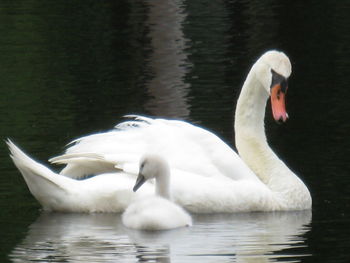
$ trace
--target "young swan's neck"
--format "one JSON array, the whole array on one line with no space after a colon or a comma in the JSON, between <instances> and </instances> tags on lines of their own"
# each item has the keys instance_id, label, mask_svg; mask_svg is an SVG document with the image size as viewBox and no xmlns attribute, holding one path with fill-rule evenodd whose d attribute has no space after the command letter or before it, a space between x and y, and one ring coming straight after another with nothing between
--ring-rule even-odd
<instances>
[{"instance_id":1,"label":"young swan's neck","mask_svg":"<svg viewBox=\"0 0 350 263\"><path fill-rule=\"evenodd\" d=\"M310 194L307 188L303 183L278 157L269 146L266 139L264 124L264 120L266 104L269 94L258 80L253 67L244 84L239 98L237 104L235 118L235 138L237 150L244 161L253 171L258 176L262 182L266 184L276 196L282 209L306 209L311 207L311 199Z\"/></svg>"},{"instance_id":2,"label":"young swan's neck","mask_svg":"<svg viewBox=\"0 0 350 263\"><path fill-rule=\"evenodd\" d=\"M156 195L158 195L162 197L167 199L171 199L170 186L170 169L168 164L164 162L158 166L158 170L155 176L156 183L155 190Z\"/></svg>"}]
</instances>

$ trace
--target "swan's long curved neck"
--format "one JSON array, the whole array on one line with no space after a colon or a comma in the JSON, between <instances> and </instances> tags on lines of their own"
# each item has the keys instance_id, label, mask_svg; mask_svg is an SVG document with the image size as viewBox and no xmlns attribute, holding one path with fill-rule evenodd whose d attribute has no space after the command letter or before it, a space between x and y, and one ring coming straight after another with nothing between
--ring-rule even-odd
<instances>
[{"instance_id":1,"label":"swan's long curved neck","mask_svg":"<svg viewBox=\"0 0 350 263\"><path fill-rule=\"evenodd\" d=\"M266 184L268 184L270 180L270 174L265 171L268 167L273 165L277 161L277 157L270 148L267 143L264 126L264 121L266 102L269 95L265 89L261 86L254 73L254 67L248 75L246 80L243 86L237 103L235 117L235 136L236 146L241 157L262 181Z\"/></svg>"},{"instance_id":2,"label":"swan's long curved neck","mask_svg":"<svg viewBox=\"0 0 350 263\"><path fill-rule=\"evenodd\" d=\"M254 67L249 73L245 82L243 86L237 103L235 115L235 127L236 139L238 135L250 133L248 134L257 138L261 141L266 141L266 137L264 127L264 121L265 111L267 99L269 95L257 79L254 73Z\"/></svg>"},{"instance_id":3,"label":"swan's long curved neck","mask_svg":"<svg viewBox=\"0 0 350 263\"><path fill-rule=\"evenodd\" d=\"M303 183L278 157L269 146L266 139L264 124L264 120L266 104L269 95L265 88L264 89L256 77L253 68L248 75L243 87L237 103L235 118L235 138L237 150L244 161L260 179L263 183L267 185L272 192L280 194L281 199L286 200L294 200L302 198L311 199L307 188ZM301 197L295 197L298 193Z\"/></svg>"},{"instance_id":4,"label":"swan's long curved neck","mask_svg":"<svg viewBox=\"0 0 350 263\"><path fill-rule=\"evenodd\" d=\"M170 186L170 172L168 168L163 167L156 177L156 186L155 190L156 194L162 197L170 200L171 199Z\"/></svg>"}]
</instances>

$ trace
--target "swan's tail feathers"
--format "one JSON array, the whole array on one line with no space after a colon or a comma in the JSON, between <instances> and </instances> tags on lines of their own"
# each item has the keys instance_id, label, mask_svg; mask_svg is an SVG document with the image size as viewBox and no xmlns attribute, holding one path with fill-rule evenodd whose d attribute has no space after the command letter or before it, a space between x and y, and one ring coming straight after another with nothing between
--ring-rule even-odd
<instances>
[{"instance_id":1,"label":"swan's tail feathers","mask_svg":"<svg viewBox=\"0 0 350 263\"><path fill-rule=\"evenodd\" d=\"M9 148L10 152L10 156L14 163L21 173L26 182L28 187L30 191L39 202L43 205L44 209L50 209L50 204L53 202L60 202L60 196L67 195L69 191L69 187L73 187L74 183L72 179L66 178L55 173L43 165L39 163L32 159L16 146L11 140L7 140L7 144Z\"/></svg>"},{"instance_id":2,"label":"swan's tail feathers","mask_svg":"<svg viewBox=\"0 0 350 263\"><path fill-rule=\"evenodd\" d=\"M129 169L124 168L129 166L125 164L134 163L134 162L129 160L135 160L135 156L125 155L121 156L115 155L103 155L95 153L68 153L50 159L49 161L54 164L66 164L66 167L61 170L60 174L73 178L82 178L99 174L113 172L123 172L130 173ZM132 171L131 173L137 174L137 172Z\"/></svg>"}]
</instances>

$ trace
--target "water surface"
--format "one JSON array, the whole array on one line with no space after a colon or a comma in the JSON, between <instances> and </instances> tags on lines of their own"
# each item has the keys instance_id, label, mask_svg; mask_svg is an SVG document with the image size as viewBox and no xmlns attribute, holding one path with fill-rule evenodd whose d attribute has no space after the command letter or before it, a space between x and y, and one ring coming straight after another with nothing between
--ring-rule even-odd
<instances>
[{"instance_id":1,"label":"water surface","mask_svg":"<svg viewBox=\"0 0 350 263\"><path fill-rule=\"evenodd\" d=\"M66 261L73 262L211 262L219 261L224 262L273 262L279 258L291 261L309 256L306 247L303 236L309 229L308 225L311 220L311 211L294 213L254 213L227 215L198 215L194 217L194 227L155 232L131 230L123 227L119 214L95 214L91 215L81 214L42 213L28 228L28 232L25 238L13 250L8 257L14 262L26 262L30 261L41 262L62 262Z\"/></svg>"},{"instance_id":2,"label":"water surface","mask_svg":"<svg viewBox=\"0 0 350 263\"><path fill-rule=\"evenodd\" d=\"M350 258L350 215L349 142L350 25L349 4L345 1L296 1L285 3L276 0L262 1L237 0L199 1L172 0L138 1L123 0L117 1L33 1L1 1L0 6L0 135L2 140L10 137L36 159L45 163L48 158L63 152L65 144L80 136L110 129L126 114L135 113L187 120L212 130L234 148L233 119L236 99L251 64L266 50L276 48L285 51L291 59L293 67L287 98L287 106L290 119L285 125L277 125L272 121L270 109L267 110L266 129L270 145L288 165L308 186L313 198L313 209L308 212L266 213L208 216L193 215L195 224L191 228L153 234L128 230L121 226L119 214L101 215L42 213L39 205L29 192L22 177L11 162L4 142L0 148L1 171L0 176L0 262L23 262L31 260L41 262L135 261L186 262L271 262L279 261L296 262L348 262Z\"/></svg>"}]
</instances>

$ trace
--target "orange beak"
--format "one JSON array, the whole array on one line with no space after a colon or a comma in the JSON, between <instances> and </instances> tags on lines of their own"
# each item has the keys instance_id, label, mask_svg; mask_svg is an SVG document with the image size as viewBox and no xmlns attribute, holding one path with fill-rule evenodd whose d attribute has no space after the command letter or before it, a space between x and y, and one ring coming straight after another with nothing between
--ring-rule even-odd
<instances>
[{"instance_id":1,"label":"orange beak","mask_svg":"<svg viewBox=\"0 0 350 263\"><path fill-rule=\"evenodd\" d=\"M275 84L271 89L271 103L273 116L276 122L284 122L288 119L288 115L286 111L285 102L285 94L287 89L285 87L282 91L282 87L281 84Z\"/></svg>"}]
</instances>

